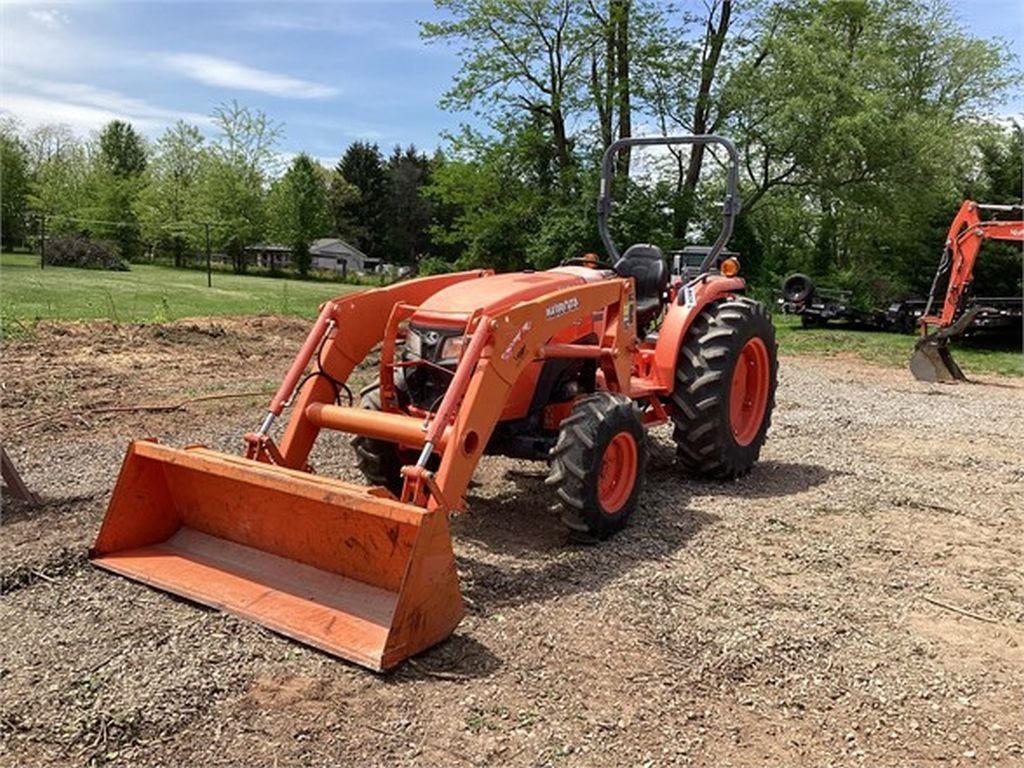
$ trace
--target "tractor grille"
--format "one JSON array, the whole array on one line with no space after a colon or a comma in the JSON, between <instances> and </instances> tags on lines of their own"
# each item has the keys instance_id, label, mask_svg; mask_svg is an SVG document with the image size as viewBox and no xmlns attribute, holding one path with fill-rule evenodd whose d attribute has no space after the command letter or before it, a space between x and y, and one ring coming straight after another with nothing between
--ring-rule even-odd
<instances>
[{"instance_id":1,"label":"tractor grille","mask_svg":"<svg viewBox=\"0 0 1024 768\"><path fill-rule=\"evenodd\" d=\"M402 353L402 361L410 363L422 361L420 365L411 365L404 368L404 381L399 384L407 393L413 405L424 410L436 410L446 391L454 373L458 358L457 343L463 336L463 329L425 327L410 323L407 340Z\"/></svg>"}]
</instances>

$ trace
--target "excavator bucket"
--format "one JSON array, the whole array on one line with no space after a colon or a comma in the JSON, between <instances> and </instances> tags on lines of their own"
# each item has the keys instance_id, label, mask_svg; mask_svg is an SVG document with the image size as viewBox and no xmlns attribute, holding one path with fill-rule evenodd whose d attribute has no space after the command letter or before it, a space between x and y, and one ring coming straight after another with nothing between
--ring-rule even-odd
<instances>
[{"instance_id":1,"label":"excavator bucket","mask_svg":"<svg viewBox=\"0 0 1024 768\"><path fill-rule=\"evenodd\" d=\"M921 381L937 383L959 381L965 381L966 377L953 358L945 339L937 339L925 337L918 342L910 361L910 369L915 378Z\"/></svg>"},{"instance_id":2,"label":"excavator bucket","mask_svg":"<svg viewBox=\"0 0 1024 768\"><path fill-rule=\"evenodd\" d=\"M461 619L463 610L446 514L398 501L384 488L368 488L196 447L178 450L147 441L131 443L90 559L97 566L166 591L255 621L277 632L380 672L446 638Z\"/></svg>"}]
</instances>

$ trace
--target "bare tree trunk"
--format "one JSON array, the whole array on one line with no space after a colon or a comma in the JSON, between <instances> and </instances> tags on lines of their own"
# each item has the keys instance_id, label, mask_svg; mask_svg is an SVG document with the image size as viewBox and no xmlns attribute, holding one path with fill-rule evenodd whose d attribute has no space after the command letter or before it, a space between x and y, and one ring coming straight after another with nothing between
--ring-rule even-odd
<instances>
[{"instance_id":1,"label":"bare tree trunk","mask_svg":"<svg viewBox=\"0 0 1024 768\"><path fill-rule=\"evenodd\" d=\"M554 105L550 115L556 155L556 159L559 171L564 173L570 167L569 145L566 130L564 117L560 105Z\"/></svg>"},{"instance_id":2,"label":"bare tree trunk","mask_svg":"<svg viewBox=\"0 0 1024 768\"><path fill-rule=\"evenodd\" d=\"M615 71L614 83L618 115L618 139L631 137L630 71L629 38L629 22L630 0L610 0L609 15L609 26L613 29L615 54L614 61L609 60L609 73L614 65ZM617 160L617 175L624 183L629 177L631 154L628 148L619 153Z\"/></svg>"},{"instance_id":3,"label":"bare tree trunk","mask_svg":"<svg viewBox=\"0 0 1024 768\"><path fill-rule=\"evenodd\" d=\"M591 58L591 92L597 110L599 127L603 150L607 150L613 140L613 113L615 85L615 28L610 18L601 16L592 2L591 11L600 23L604 46L604 57L603 62L595 46Z\"/></svg>"},{"instance_id":4,"label":"bare tree trunk","mask_svg":"<svg viewBox=\"0 0 1024 768\"><path fill-rule=\"evenodd\" d=\"M693 109L692 129L694 134L708 133L711 104L711 92L721 54L727 35L731 16L732 0L722 0L717 26L714 19L717 4L710 6L705 39L701 62L701 74L698 92ZM696 145L692 147L674 219L673 236L681 241L685 238L702 169L705 152L704 145Z\"/></svg>"}]
</instances>

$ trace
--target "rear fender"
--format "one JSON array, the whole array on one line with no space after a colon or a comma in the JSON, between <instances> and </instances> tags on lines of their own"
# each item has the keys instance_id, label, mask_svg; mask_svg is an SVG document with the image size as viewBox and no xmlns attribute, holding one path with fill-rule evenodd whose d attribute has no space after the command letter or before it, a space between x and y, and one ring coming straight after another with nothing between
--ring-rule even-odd
<instances>
[{"instance_id":1,"label":"rear fender","mask_svg":"<svg viewBox=\"0 0 1024 768\"><path fill-rule=\"evenodd\" d=\"M744 291L746 286L744 279L709 276L699 282L687 285L680 289L678 299L669 306L659 332L659 336L655 349L652 377L661 391L670 392L674 387L678 356L684 339L693 321L708 304Z\"/></svg>"}]
</instances>

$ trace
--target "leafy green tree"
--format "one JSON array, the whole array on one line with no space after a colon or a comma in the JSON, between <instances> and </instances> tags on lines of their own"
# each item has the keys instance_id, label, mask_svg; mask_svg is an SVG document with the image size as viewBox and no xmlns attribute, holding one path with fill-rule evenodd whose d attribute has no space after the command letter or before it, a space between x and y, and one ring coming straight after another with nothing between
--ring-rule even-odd
<instances>
[{"instance_id":1,"label":"leafy green tree","mask_svg":"<svg viewBox=\"0 0 1024 768\"><path fill-rule=\"evenodd\" d=\"M31 174L28 202L30 209L49 217L48 228L52 231L67 233L80 230L79 226L69 221L69 217L80 215L90 197L89 179L90 169L88 150L81 142L63 139L41 151L41 144L31 142L39 136L37 132L29 133L29 158Z\"/></svg>"},{"instance_id":2,"label":"leafy green tree","mask_svg":"<svg viewBox=\"0 0 1024 768\"><path fill-rule=\"evenodd\" d=\"M98 139L100 162L116 177L134 177L139 175L146 169L147 159L147 151L144 141L131 124L118 120L114 120L107 124L101 132Z\"/></svg>"},{"instance_id":3,"label":"leafy green tree","mask_svg":"<svg viewBox=\"0 0 1024 768\"><path fill-rule=\"evenodd\" d=\"M357 238L357 246L368 255L377 258L386 259L388 234L386 218L388 209L389 179L378 145L356 141L349 146L340 160L336 169L340 176L358 190L359 194L340 210L340 216L354 222L361 231L361 238Z\"/></svg>"},{"instance_id":4,"label":"leafy green tree","mask_svg":"<svg viewBox=\"0 0 1024 768\"><path fill-rule=\"evenodd\" d=\"M215 247L226 250L237 273L246 271L245 248L259 241L265 230L264 194L267 183L276 170L279 163L275 148L282 134L282 128L263 113L232 102L218 106L214 111L212 120L219 133L204 155L199 174L198 199L202 218L215 224L213 231Z\"/></svg>"},{"instance_id":5,"label":"leafy green tree","mask_svg":"<svg viewBox=\"0 0 1024 768\"><path fill-rule=\"evenodd\" d=\"M757 19L750 57L736 66L724 90L731 129L744 150L744 209L755 229L771 242L775 203L784 200L787 207L801 200L807 226L800 242L768 244L767 260L784 264L771 253L809 251L819 274L853 282L853 287L877 286L892 294L924 285L932 268L922 237L934 212L955 194L956 180L965 174L973 119L1007 83L1007 54L999 45L971 38L956 26L944 5L902 0L804 0L771 4ZM887 226L865 226L865 222L884 222Z\"/></svg>"},{"instance_id":6,"label":"leafy green tree","mask_svg":"<svg viewBox=\"0 0 1024 768\"><path fill-rule=\"evenodd\" d=\"M323 169L328 192L328 202L333 224L333 233L338 237L350 243L357 244L365 242L368 236L366 228L358 221L357 214L360 198L360 191L358 187L346 180L344 176L336 169Z\"/></svg>"},{"instance_id":7,"label":"leafy green tree","mask_svg":"<svg viewBox=\"0 0 1024 768\"><path fill-rule=\"evenodd\" d=\"M428 198L423 194L423 188L429 183L430 161L427 156L417 152L411 144L405 151L396 146L387 163L387 170L389 178L389 190L386 221L388 235L387 250L389 260L412 263L429 248L429 238L428 230L431 220L431 211Z\"/></svg>"},{"instance_id":8,"label":"leafy green tree","mask_svg":"<svg viewBox=\"0 0 1024 768\"><path fill-rule=\"evenodd\" d=\"M452 153L443 164L435 166L429 194L436 203L446 207L451 214L447 227L434 226L431 233L434 242L459 254L459 266L488 266L504 270L518 268L526 262L530 233L536 229L545 209L545 196L538 184L534 170L520 148L521 134L488 139L466 129L454 142Z\"/></svg>"},{"instance_id":9,"label":"leafy green tree","mask_svg":"<svg viewBox=\"0 0 1024 768\"><path fill-rule=\"evenodd\" d=\"M462 64L452 86L442 100L442 105L456 110L475 109L498 128L510 120L518 122L528 115L544 120L560 172L567 171L573 164L573 150L569 126L571 118L579 106L578 94L586 87L588 57L593 41L585 4L553 0L527 0L511 3L500 0L435 0L435 5L448 16L442 21L421 23L422 35L426 40L460 45Z\"/></svg>"},{"instance_id":10,"label":"leafy green tree","mask_svg":"<svg viewBox=\"0 0 1024 768\"><path fill-rule=\"evenodd\" d=\"M269 231L273 237L292 246L296 266L301 276L307 276L311 260L309 249L313 240L328 233L332 224L328 201L328 192L324 176L318 165L309 155L303 153L296 156L286 173L272 185L268 198Z\"/></svg>"},{"instance_id":11,"label":"leafy green tree","mask_svg":"<svg viewBox=\"0 0 1024 768\"><path fill-rule=\"evenodd\" d=\"M69 152L81 147L81 143L67 124L44 124L35 127L23 135L23 141L27 149L29 157L29 169L32 174L37 173L43 165L53 159L67 156Z\"/></svg>"},{"instance_id":12,"label":"leafy green tree","mask_svg":"<svg viewBox=\"0 0 1024 768\"><path fill-rule=\"evenodd\" d=\"M24 240L26 229L25 216L27 212L29 192L29 162L27 149L21 140L11 128L4 126L0 133L0 228L0 242L5 248L21 244Z\"/></svg>"},{"instance_id":13,"label":"leafy green tree","mask_svg":"<svg viewBox=\"0 0 1024 768\"><path fill-rule=\"evenodd\" d=\"M129 261L138 257L141 252L140 226L135 213L135 201L144 183L142 176L147 164L147 148L142 138L129 123L115 120L107 124L98 136L86 185L88 192L86 205L79 212L86 217L99 223L87 223L86 228L89 232L116 242L122 258Z\"/></svg>"},{"instance_id":14,"label":"leafy green tree","mask_svg":"<svg viewBox=\"0 0 1024 768\"><path fill-rule=\"evenodd\" d=\"M180 121L164 132L156 142L154 156L149 168L145 184L134 203L134 209L142 227L143 238L168 246L172 252L175 266L183 266L185 250L199 246L202 233L200 225L201 213L197 198L206 150L203 137L198 128Z\"/></svg>"}]
</instances>

